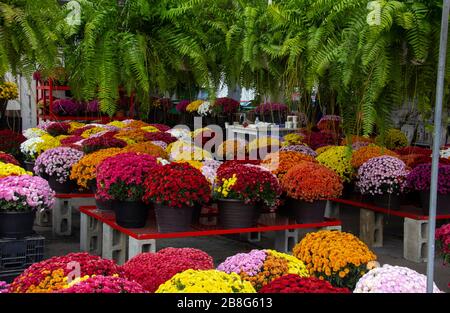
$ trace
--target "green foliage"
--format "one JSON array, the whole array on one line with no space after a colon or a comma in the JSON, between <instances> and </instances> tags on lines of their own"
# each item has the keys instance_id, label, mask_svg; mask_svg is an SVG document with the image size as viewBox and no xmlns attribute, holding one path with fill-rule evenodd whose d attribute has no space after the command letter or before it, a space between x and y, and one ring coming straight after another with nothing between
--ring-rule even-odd
<instances>
[{"instance_id":1,"label":"green foliage","mask_svg":"<svg viewBox=\"0 0 450 313\"><path fill-rule=\"evenodd\" d=\"M21 73L30 77L39 65L44 67L51 68L57 63L58 50L57 49L57 41L58 37L54 30L54 26L60 17L59 5L53 0L32 1L22 0L4 0L0 2L0 77L4 76L6 72L11 71L15 75Z\"/></svg>"},{"instance_id":2,"label":"green foliage","mask_svg":"<svg viewBox=\"0 0 450 313\"><path fill-rule=\"evenodd\" d=\"M0 2L0 77L10 68L29 73L38 65L44 69L58 65L58 43L63 53L64 64L69 74L69 82L76 97L82 99L99 98L101 110L111 115L115 112L121 87L128 95L134 91L138 100L144 108L152 96L193 95L199 88L207 88L212 96L222 79L231 89L238 85L248 88L254 88L260 101L284 101L294 109L312 114L311 97L314 87L320 106L329 114L341 114L346 134L360 134L383 133L391 127L390 112L407 102L416 103L425 120L431 116L435 95L441 12L441 0L292 0L274 1L272 5L260 0L127 0L121 1L99 0L78 0L81 6L81 25L67 25L64 17L69 13L67 7L58 5L56 0L31 1L21 0L9 0ZM299 101L290 101L291 92L298 92L301 96ZM446 66L446 84L450 75L450 66ZM448 102L448 83L444 102ZM375 17L370 24L367 17Z\"/></svg>"}]
</instances>

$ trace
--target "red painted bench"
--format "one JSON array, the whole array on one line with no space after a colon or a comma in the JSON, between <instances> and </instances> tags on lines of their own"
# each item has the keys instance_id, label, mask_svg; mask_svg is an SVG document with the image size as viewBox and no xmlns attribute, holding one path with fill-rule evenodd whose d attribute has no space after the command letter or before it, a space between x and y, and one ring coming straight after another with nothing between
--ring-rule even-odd
<instances>
[{"instance_id":1,"label":"red painted bench","mask_svg":"<svg viewBox=\"0 0 450 313\"><path fill-rule=\"evenodd\" d=\"M114 212L97 210L95 206L84 206L79 208L81 213L80 246L81 250L100 254L105 258L114 259L119 263L123 263L128 259L142 252L151 251L155 251L156 247L156 239L167 238L175 238L235 234L258 234L262 232L277 231L276 244L278 250L290 250L290 247L297 242L298 235L297 230L314 228L325 229L336 229L340 230L341 221L336 219L326 220L322 222L307 224L298 224L294 221L279 216L275 214L263 214L257 226L248 228L223 229L216 225L205 225L200 224L192 225L192 230L184 232L162 233L158 232L154 214L149 214L149 219L145 228L134 229L124 228L118 225L115 221L115 216ZM207 214L211 218L214 214Z\"/></svg>"}]
</instances>

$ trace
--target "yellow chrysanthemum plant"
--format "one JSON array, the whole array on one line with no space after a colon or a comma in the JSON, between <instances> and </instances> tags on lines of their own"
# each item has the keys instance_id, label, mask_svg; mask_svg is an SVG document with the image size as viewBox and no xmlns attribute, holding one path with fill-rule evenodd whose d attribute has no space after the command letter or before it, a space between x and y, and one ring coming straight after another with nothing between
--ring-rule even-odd
<instances>
[{"instance_id":1,"label":"yellow chrysanthemum plant","mask_svg":"<svg viewBox=\"0 0 450 313\"><path fill-rule=\"evenodd\" d=\"M292 133L285 135L283 138L282 145L283 147L293 145L299 145L303 144L303 142L304 136L298 133Z\"/></svg>"},{"instance_id":2,"label":"yellow chrysanthemum plant","mask_svg":"<svg viewBox=\"0 0 450 313\"><path fill-rule=\"evenodd\" d=\"M21 167L10 163L6 163L0 162L0 178L2 178L13 175L17 176L22 175L26 175L24 174L30 175L34 175L30 172L27 172L26 170Z\"/></svg>"},{"instance_id":3,"label":"yellow chrysanthemum plant","mask_svg":"<svg viewBox=\"0 0 450 313\"><path fill-rule=\"evenodd\" d=\"M176 274L168 281L160 285L156 292L157 293L254 293L256 292L250 282L242 280L238 274L234 273L228 274L224 272L216 270L194 270L190 269L180 273Z\"/></svg>"},{"instance_id":4,"label":"yellow chrysanthemum plant","mask_svg":"<svg viewBox=\"0 0 450 313\"><path fill-rule=\"evenodd\" d=\"M70 177L71 180L76 180L78 185L86 189L88 188L90 183L96 179L96 169L99 164L105 159L111 156L124 152L122 148L108 148L106 149L102 149L84 156L76 163L72 167Z\"/></svg>"},{"instance_id":5,"label":"yellow chrysanthemum plant","mask_svg":"<svg viewBox=\"0 0 450 313\"><path fill-rule=\"evenodd\" d=\"M318 155L316 159L319 163L327 167L332 170L340 176L343 182L351 182L354 176L354 169L351 163L352 157L352 149L347 146L335 146L329 148L325 151Z\"/></svg>"},{"instance_id":6,"label":"yellow chrysanthemum plant","mask_svg":"<svg viewBox=\"0 0 450 313\"><path fill-rule=\"evenodd\" d=\"M186 111L190 113L194 113L198 111L198 109L200 106L204 101L202 100L195 100L188 104L187 108L186 106Z\"/></svg>"},{"instance_id":7,"label":"yellow chrysanthemum plant","mask_svg":"<svg viewBox=\"0 0 450 313\"><path fill-rule=\"evenodd\" d=\"M18 98L18 89L16 84L12 82L7 82L1 83L0 81L0 101L4 101L13 100Z\"/></svg>"},{"instance_id":8,"label":"yellow chrysanthemum plant","mask_svg":"<svg viewBox=\"0 0 450 313\"><path fill-rule=\"evenodd\" d=\"M293 255L304 262L311 276L326 280L336 287L346 287L353 290L359 279L369 270L368 266L374 262L377 258L375 254L360 240L355 236L349 233L337 231L322 230L322 231L308 233L293 249Z\"/></svg>"}]
</instances>

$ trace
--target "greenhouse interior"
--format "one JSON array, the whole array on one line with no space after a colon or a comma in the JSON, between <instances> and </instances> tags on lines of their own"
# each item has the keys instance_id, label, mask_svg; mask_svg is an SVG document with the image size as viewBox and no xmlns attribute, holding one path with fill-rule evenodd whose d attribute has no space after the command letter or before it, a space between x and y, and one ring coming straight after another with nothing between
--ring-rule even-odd
<instances>
[{"instance_id":1,"label":"greenhouse interior","mask_svg":"<svg viewBox=\"0 0 450 313\"><path fill-rule=\"evenodd\" d=\"M39 0L0 0L0 299L19 293L205 293L246 294L248 302L235 302L235 307L268 308L277 293L305 294L398 293L450 293L450 52L448 48L449 0Z\"/></svg>"}]
</instances>

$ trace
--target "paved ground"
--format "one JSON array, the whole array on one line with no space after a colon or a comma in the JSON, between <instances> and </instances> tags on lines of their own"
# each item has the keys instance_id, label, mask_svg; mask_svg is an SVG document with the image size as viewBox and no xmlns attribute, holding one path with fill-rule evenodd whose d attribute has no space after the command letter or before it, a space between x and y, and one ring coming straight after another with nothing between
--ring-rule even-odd
<instances>
[{"instance_id":1,"label":"paved ground","mask_svg":"<svg viewBox=\"0 0 450 313\"><path fill-rule=\"evenodd\" d=\"M274 248L274 243L273 234L267 233L262 238L261 242L255 243L250 243L239 239L239 237L233 236L226 237L222 236L188 238L180 239L163 239L157 241L157 250L166 247L191 247L201 249L208 253L214 258L216 265L223 261L226 257L241 252L246 252L255 248ZM406 266L415 270L426 275L426 263L417 264L406 260L402 257L403 242L402 238L403 228L402 219L392 217L385 220L385 230L384 247L373 249L377 256L381 264L389 263L387 264ZM70 252L79 251L79 241L77 225L75 225L75 235L68 237L53 237L50 228L36 228L36 231L46 237L46 257L58 255L63 255ZM450 281L450 266L444 266L441 259L437 257L436 259L435 282L442 291L450 292L450 288L447 286ZM357 210L342 210L341 217L343 224L343 230L358 234L358 214Z\"/></svg>"}]
</instances>

